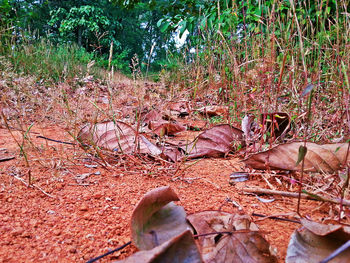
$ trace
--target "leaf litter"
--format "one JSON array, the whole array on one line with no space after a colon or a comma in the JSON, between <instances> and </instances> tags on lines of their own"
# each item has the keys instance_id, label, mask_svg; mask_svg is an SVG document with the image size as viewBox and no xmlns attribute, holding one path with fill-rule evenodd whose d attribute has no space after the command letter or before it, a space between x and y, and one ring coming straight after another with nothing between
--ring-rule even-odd
<instances>
[{"instance_id":1,"label":"leaf litter","mask_svg":"<svg viewBox=\"0 0 350 263\"><path fill-rule=\"evenodd\" d=\"M270 253L270 245L258 231L258 226L251 222L248 216L217 211L206 211L200 212L187 216L187 219L191 225L187 224L185 209L168 202L179 201L179 197L175 193L170 187L166 186L154 189L145 194L134 210L131 220L131 225L132 239L135 244L141 251L120 262L208 262L277 262L277 258ZM200 252L193 238L198 236L198 244ZM197 235L193 236L192 231Z\"/></svg>"},{"instance_id":2,"label":"leaf litter","mask_svg":"<svg viewBox=\"0 0 350 263\"><path fill-rule=\"evenodd\" d=\"M111 122L106 122L99 126L101 124L88 125L83 128L79 138L84 144L88 144L98 148L105 148L118 154L123 152L129 154L142 153L156 155L163 153L165 147L152 142L149 138L140 133L130 125L119 121ZM338 156L338 152L341 152L340 157L344 157L344 148L342 147L335 149L332 145L330 153L322 153L320 159L315 157L307 157L311 150L314 148L310 146L308 141L307 146L307 155L304 157L309 159L316 158L318 161L313 163L311 168L307 171L326 172L335 172L342 168L343 164L337 156L338 161L332 159L334 155ZM298 147L294 147L293 151L293 161L287 161L282 168L277 165L270 165L264 158L264 152L255 154L263 154L259 160L261 169L271 169L271 167L276 169L297 171L301 168L295 168L297 152ZM211 152L207 149L213 147L205 145L215 145L215 141L207 143L206 134L201 137L198 135L197 139L202 138L205 143L200 147L200 143L194 141L188 144L198 149L193 153L189 152L183 153L184 149L182 149L183 145L176 147L182 154L191 156L193 154L192 158L197 158L201 157L200 152ZM236 141L226 140L230 143L224 143L223 147L215 150L213 155L208 154L207 157L214 156L225 156L229 152L233 152L243 146L240 135L234 134L238 138ZM172 107L172 112L170 112L168 117L174 118L187 116L191 113L188 103L180 103L179 105ZM27 237L31 235L27 233L22 233L20 229L13 232L13 236L20 236ZM182 236L191 236L188 231L172 239L182 240ZM11 198L6 195L4 207L8 207L6 202L11 202ZM84 209L79 209L79 211L87 211L85 206ZM161 245L167 247L167 241ZM285 154L281 160L285 159L288 154ZM331 213L331 209L329 217L335 217ZM343 214L347 215L348 211L345 210ZM88 215L83 217L91 220ZM21 214L28 214L25 210ZM12 222L8 218L5 222ZM87 194L86 199L91 198ZM8 235L6 231L5 235L6 239ZM222 237L216 238L220 241ZM239 184L235 189L239 189ZM316 152L321 149L315 149ZM159 132L160 136L163 132ZM41 227L45 228L45 224ZM75 251L72 247L71 251ZM105 135L100 134L105 132ZM98 193L95 198L98 198ZM37 232L41 231L38 228ZM270 153L275 150L272 149ZM182 160L181 158L176 160Z\"/></svg>"},{"instance_id":3,"label":"leaf litter","mask_svg":"<svg viewBox=\"0 0 350 263\"><path fill-rule=\"evenodd\" d=\"M199 242L203 256L204 262L243 262L278 262L275 256L271 254L269 244L258 231L258 226L252 223L247 215L234 214L218 211L204 211L195 214L189 215L188 219L196 231L196 232L199 237ZM209 233L212 235L205 235Z\"/></svg>"},{"instance_id":4,"label":"leaf litter","mask_svg":"<svg viewBox=\"0 0 350 263\"><path fill-rule=\"evenodd\" d=\"M86 126L79 133L78 139L83 143L93 143L100 147L115 151L119 150L123 152L132 153L137 149L139 153L158 155L169 160L177 161L183 158L190 159L202 157L217 157L224 156L245 146L252 137L253 127L251 118L246 124L242 124L244 132L227 124L217 125L199 134L192 142L185 145L175 145L159 147L149 141L143 136L139 134L130 126L122 122L104 123L93 126ZM179 199L170 188L154 189L154 191L144 197L134 211L132 219L132 234L134 242L141 250L156 250L155 254L141 253L142 257L150 258L150 262L159 256L164 257L163 250L156 248L166 243L165 248L175 245L169 239L178 240L184 231L188 231L189 227L184 220L185 216L184 210L171 202ZM343 167L347 162L346 158L349 144L334 144L320 145L308 142L305 148L300 141L291 143L281 144L267 151L254 154L243 160L247 165L256 169L272 169L294 171L300 171L301 167L300 161L304 159L304 171L329 173L337 171ZM228 226L227 223L218 228L216 222L212 227L210 222L205 221L211 228L219 233L216 237L199 237L199 244L204 262L232 262L248 262L277 262L276 257L270 254L269 245L264 238L255 231L241 232L221 237L222 233L236 230L232 224ZM159 114L154 111L146 118L149 129L160 137L172 135L185 130L185 127L168 121L159 120ZM290 127L289 115L280 114L276 116L284 121L286 117L289 123L283 130L279 129L281 125L276 122L277 131L273 131L275 114L269 127L273 133L279 136ZM256 197L266 203L275 200ZM209 233L203 233L194 226L195 231L200 235ZM293 244L297 231L291 239L291 244ZM299 262L300 255L297 254L295 262ZM162 198L163 192L167 194L164 200ZM299 150L303 150L302 158ZM188 220L193 224L190 216ZM267 115L265 113L264 122Z\"/></svg>"},{"instance_id":5,"label":"leaf litter","mask_svg":"<svg viewBox=\"0 0 350 263\"><path fill-rule=\"evenodd\" d=\"M171 146L157 146L148 140L145 136L138 134L136 130L129 125L123 122L111 122L98 123L93 125L89 124L83 127L79 132L77 138L84 145L94 145L114 152L127 154L138 153L148 154L157 156L161 154L166 158L175 161L182 158L190 159L204 157L217 157L224 156L231 152L235 151L244 144L241 130L230 125L226 124L217 125L203 132L199 135L191 142L185 145ZM167 131L177 130L177 128L170 128L168 123L160 129L165 129L162 135L165 135ZM180 126L179 130L184 130ZM178 152L181 148L182 153Z\"/></svg>"}]
</instances>

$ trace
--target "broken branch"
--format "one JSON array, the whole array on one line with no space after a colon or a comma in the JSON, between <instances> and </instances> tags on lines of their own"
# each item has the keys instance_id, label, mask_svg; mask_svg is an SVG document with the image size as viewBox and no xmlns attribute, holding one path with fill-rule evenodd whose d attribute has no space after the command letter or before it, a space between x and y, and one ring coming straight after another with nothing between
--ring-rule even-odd
<instances>
[{"instance_id":1,"label":"broken branch","mask_svg":"<svg viewBox=\"0 0 350 263\"><path fill-rule=\"evenodd\" d=\"M243 188L242 191L245 192L259 194L279 195L287 197L298 198L299 194L297 193L282 191L273 190L260 188ZM301 194L301 198L304 199L314 200L319 201L327 202L336 204L340 204L341 200L340 199L336 199L324 197L317 194L317 198L309 195L307 194ZM348 200L344 200L343 198L342 203L343 205L348 206L350 207L350 201Z\"/></svg>"}]
</instances>

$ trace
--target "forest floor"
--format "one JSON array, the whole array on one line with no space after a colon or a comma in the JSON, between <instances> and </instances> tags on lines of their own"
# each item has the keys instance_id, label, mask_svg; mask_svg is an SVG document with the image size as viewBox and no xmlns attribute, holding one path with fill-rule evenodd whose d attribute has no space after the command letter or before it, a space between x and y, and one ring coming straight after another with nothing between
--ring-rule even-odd
<instances>
[{"instance_id":1,"label":"forest floor","mask_svg":"<svg viewBox=\"0 0 350 263\"><path fill-rule=\"evenodd\" d=\"M64 120L69 114L63 103L53 99L50 103L52 109L48 110L44 99L29 113L25 114L20 122L16 121L15 112L11 117L11 110L6 109L9 130L3 122L0 128L0 158L14 157L14 159L0 162L0 262L83 262L124 244L131 240L130 219L135 206L145 193L159 186L170 186L178 195L181 201L175 202L184 207L187 214L208 210L220 210L232 213L241 212L250 215L272 247L280 262L284 262L291 233L301 226L296 223L253 216L253 213L270 216L295 218L297 199L275 195L273 202L265 203L258 199L256 195L245 193L242 189L246 187L272 188L285 191L286 174L261 172L246 168L239 153L217 158L204 158L175 164L140 156L108 157L109 166L102 165L101 159L86 152L78 146L49 141L37 136L75 143L67 131L77 130L84 121L93 119L98 121L109 119L103 114L93 115L97 108L108 111L109 104L103 99L109 95L106 89L95 96L93 92L87 92L77 98L78 91L71 92L70 86L64 86L71 109L76 112L79 106L78 117L68 122ZM315 219L328 218L336 206L316 201L302 200L301 213L310 218ZM113 97L113 108L122 112L126 106L133 110L138 106L138 100L126 89ZM138 250L133 245L104 258L100 262L123 259ZM230 174L243 170L249 173L249 181L230 184ZM185 131L171 140L192 139L196 133ZM164 99L144 96L149 102L149 108L154 104L160 105ZM195 126L204 121L190 116L185 120ZM26 136L26 127L16 123L28 124L35 123ZM27 164L18 144L24 144L24 151L28 159ZM33 184L30 188L27 184L29 173ZM97 101L95 105L87 102L89 99ZM268 200L272 196L262 196Z\"/></svg>"}]
</instances>

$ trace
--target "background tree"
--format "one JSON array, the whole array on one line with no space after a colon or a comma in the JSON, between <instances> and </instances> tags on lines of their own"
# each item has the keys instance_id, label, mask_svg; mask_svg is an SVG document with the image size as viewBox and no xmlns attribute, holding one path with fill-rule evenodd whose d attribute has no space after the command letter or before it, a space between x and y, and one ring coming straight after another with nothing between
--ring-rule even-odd
<instances>
[{"instance_id":1,"label":"background tree","mask_svg":"<svg viewBox=\"0 0 350 263\"><path fill-rule=\"evenodd\" d=\"M164 60L167 50L171 49L173 40L169 40L170 32L162 32L157 25L158 20L163 16L159 9L150 9L148 4L140 3L129 9L113 4L107 0L100 1L78 0L59 1L13 0L2 0L0 7L2 23L10 23L14 26L13 31L18 33L11 33L19 37L16 41L20 41L23 34L36 36L33 40L41 37L48 38L53 42L59 45L66 43L76 43L89 52L93 52L99 65L106 66L108 62L109 51L112 41L114 45L113 64L118 68L128 72L128 65L132 57L136 54L143 63L141 64L144 68L149 60L149 56L152 50L151 59L152 65L159 69L159 63L153 63Z\"/></svg>"}]
</instances>

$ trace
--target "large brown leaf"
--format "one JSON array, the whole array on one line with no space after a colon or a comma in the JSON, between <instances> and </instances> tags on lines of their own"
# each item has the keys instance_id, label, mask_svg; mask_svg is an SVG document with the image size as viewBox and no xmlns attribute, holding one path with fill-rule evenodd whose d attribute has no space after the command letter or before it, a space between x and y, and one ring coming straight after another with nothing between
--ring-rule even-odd
<instances>
[{"instance_id":1,"label":"large brown leaf","mask_svg":"<svg viewBox=\"0 0 350 263\"><path fill-rule=\"evenodd\" d=\"M227 106L216 105L212 105L210 106L205 106L196 110L198 112L205 116L210 116L208 117L217 116L227 116L229 111L229 107Z\"/></svg>"},{"instance_id":2,"label":"large brown leaf","mask_svg":"<svg viewBox=\"0 0 350 263\"><path fill-rule=\"evenodd\" d=\"M178 201L179 199L175 192L168 186L164 187L160 187L152 190L145 194L137 205L132 214L131 225L132 238L135 245L141 250L149 250L161 244L191 228L186 221L186 214L184 210L181 206L177 206L171 201Z\"/></svg>"},{"instance_id":3,"label":"large brown leaf","mask_svg":"<svg viewBox=\"0 0 350 263\"><path fill-rule=\"evenodd\" d=\"M159 136L168 135L174 135L178 133L186 130L186 128L184 125L177 123L168 121L164 121L160 120L161 121L153 121L149 122L149 129L150 129Z\"/></svg>"},{"instance_id":4,"label":"large brown leaf","mask_svg":"<svg viewBox=\"0 0 350 263\"><path fill-rule=\"evenodd\" d=\"M95 145L102 148L120 153L130 154L136 152L157 155L161 153L160 149L149 141L145 137L141 135L137 135L135 130L129 125L123 122L117 121L115 122L111 121L109 122L98 123L93 125L89 124L84 127L80 130L78 135L78 139L81 143L89 145Z\"/></svg>"},{"instance_id":5,"label":"large brown leaf","mask_svg":"<svg viewBox=\"0 0 350 263\"><path fill-rule=\"evenodd\" d=\"M309 172L327 172L331 173L340 169L344 165L348 147L348 143L327 144L321 145L309 142L306 144L307 150L304 162L304 171ZM298 159L299 147L303 145L303 142L291 142L293 143L281 144L269 150L255 154L254 154L243 160L247 165L255 169L268 169L266 168L281 170L288 170L297 171L301 170L301 162L296 167L296 163ZM350 153L346 162L350 162Z\"/></svg>"},{"instance_id":6,"label":"large brown leaf","mask_svg":"<svg viewBox=\"0 0 350 263\"><path fill-rule=\"evenodd\" d=\"M303 227L295 231L292 236L287 250L286 263L314 263L319 262L325 258L335 250L349 240L350 240L350 227L346 227L341 225L330 225L322 224L303 219L301 221ZM336 263L346 263L350 261L350 250L348 249L329 262Z\"/></svg>"},{"instance_id":7,"label":"large brown leaf","mask_svg":"<svg viewBox=\"0 0 350 263\"><path fill-rule=\"evenodd\" d=\"M191 109L190 105L188 101L181 101L177 102L169 102L166 106L166 110L165 108L164 115L168 118L166 119L171 119L176 116L176 117L181 116L186 116L190 114L191 110Z\"/></svg>"},{"instance_id":8,"label":"large brown leaf","mask_svg":"<svg viewBox=\"0 0 350 263\"><path fill-rule=\"evenodd\" d=\"M149 123L153 121L157 121L162 120L162 115L159 111L152 109L154 110L149 111L143 118L143 123L146 123L144 124L149 125Z\"/></svg>"},{"instance_id":9,"label":"large brown leaf","mask_svg":"<svg viewBox=\"0 0 350 263\"><path fill-rule=\"evenodd\" d=\"M216 157L223 156L228 153L232 151L236 150L239 144L244 145L243 136L243 132L239 129L233 127L227 124L222 124L216 126L201 133L194 141L190 143L185 146L180 147L188 154L186 158L212 157Z\"/></svg>"},{"instance_id":10,"label":"large brown leaf","mask_svg":"<svg viewBox=\"0 0 350 263\"><path fill-rule=\"evenodd\" d=\"M268 242L257 232L258 229L256 225L249 220L248 216L244 215L236 215L224 212L216 211L206 211L194 214L188 216L188 219L198 234L216 233L209 235L204 235L199 237L199 241L200 247L204 261L208 263L219 263L223 262L228 263L245 263L256 262L267 263L276 262L276 258L270 254ZM232 234L225 234L222 232L232 232Z\"/></svg>"},{"instance_id":11,"label":"large brown leaf","mask_svg":"<svg viewBox=\"0 0 350 263\"><path fill-rule=\"evenodd\" d=\"M114 261L117 263L154 263L158 262L167 263L174 263L172 262L185 263L189 262L192 263L199 263L203 262L199 251L196 245L192 235L191 231L188 230L177 236L150 250L140 251L125 259L118 261Z\"/></svg>"}]
</instances>

